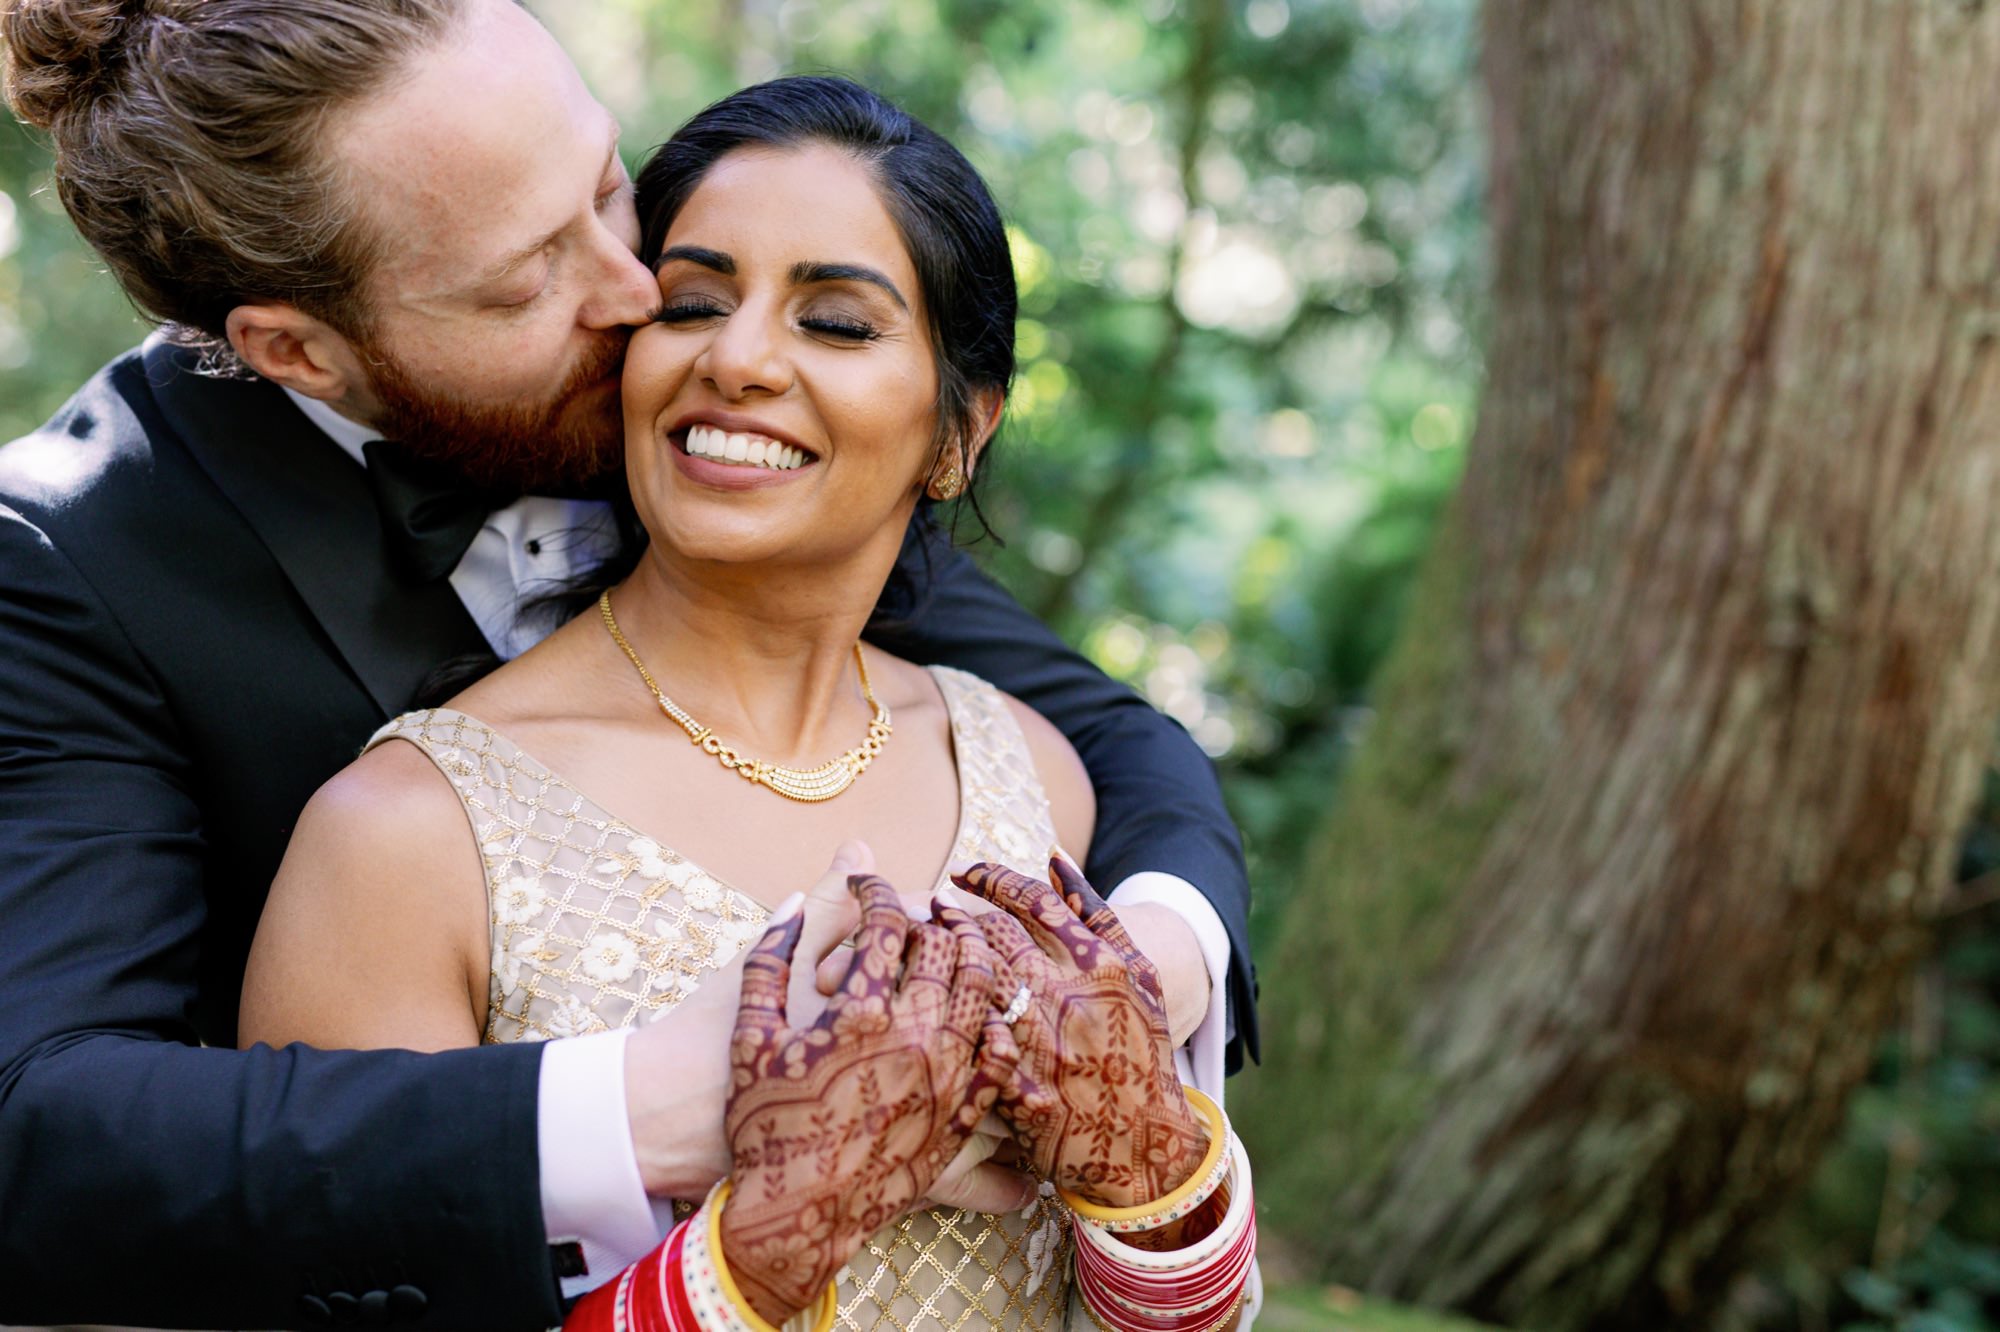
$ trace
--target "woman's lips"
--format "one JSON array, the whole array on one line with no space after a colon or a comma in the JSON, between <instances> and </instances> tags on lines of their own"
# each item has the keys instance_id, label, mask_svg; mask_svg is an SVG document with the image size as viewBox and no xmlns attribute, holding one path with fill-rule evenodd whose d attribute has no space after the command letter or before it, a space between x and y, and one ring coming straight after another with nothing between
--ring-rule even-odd
<instances>
[{"instance_id":1,"label":"woman's lips","mask_svg":"<svg viewBox=\"0 0 2000 1332\"><path fill-rule=\"evenodd\" d=\"M818 462L816 458L800 449L760 436L739 434L733 437L713 427L696 425L670 439L675 463L687 478L710 488L739 491L765 488L790 481ZM743 456L734 460L727 455L739 451ZM752 461L754 454L762 454L762 461ZM739 441L732 449L731 440Z\"/></svg>"}]
</instances>

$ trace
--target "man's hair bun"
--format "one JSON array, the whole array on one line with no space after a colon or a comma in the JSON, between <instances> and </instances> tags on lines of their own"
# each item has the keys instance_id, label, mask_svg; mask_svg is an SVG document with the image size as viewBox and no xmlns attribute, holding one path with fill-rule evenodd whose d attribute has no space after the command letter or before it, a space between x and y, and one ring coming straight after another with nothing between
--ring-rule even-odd
<instances>
[{"instance_id":1,"label":"man's hair bun","mask_svg":"<svg viewBox=\"0 0 2000 1332\"><path fill-rule=\"evenodd\" d=\"M134 21L156 7L143 0L4 0L4 12L0 12L0 35L4 35L6 97L19 119L46 130L70 108L86 101L118 53L124 34Z\"/></svg>"},{"instance_id":2,"label":"man's hair bun","mask_svg":"<svg viewBox=\"0 0 2000 1332\"><path fill-rule=\"evenodd\" d=\"M351 335L367 328L370 311L361 293L375 243L329 157L327 125L332 114L376 96L403 76L417 55L444 40L471 0L0 0L0 49L7 99L20 119L49 133L55 194L76 226L143 312L215 347L224 345L229 310L250 301L283 301Z\"/></svg>"}]
</instances>

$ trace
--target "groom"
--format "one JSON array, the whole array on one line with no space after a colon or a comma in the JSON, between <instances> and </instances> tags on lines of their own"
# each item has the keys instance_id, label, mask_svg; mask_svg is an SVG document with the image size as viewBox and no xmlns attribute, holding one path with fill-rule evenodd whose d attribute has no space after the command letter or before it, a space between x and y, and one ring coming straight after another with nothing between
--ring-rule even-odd
<instances>
[{"instance_id":1,"label":"groom","mask_svg":"<svg viewBox=\"0 0 2000 1332\"><path fill-rule=\"evenodd\" d=\"M54 138L63 203L135 301L175 328L101 371L43 430L0 449L0 904L10 943L0 967L0 1323L93 1321L190 1326L292 1326L341 1320L522 1328L553 1323L570 1293L649 1247L657 1231L646 1198L696 1194L721 1168L720 1097L720 1076L675 1057L687 1024L727 1020L694 1004L641 1033L433 1054L232 1050L243 956L292 822L309 794L448 660L525 649L545 627L517 617L521 596L588 566L608 518L586 495L618 466L617 375L627 334L656 304L611 123L546 33L505 0L3 0L10 102ZM1207 765L1184 735L1064 648L960 556L944 556L920 622L880 641L894 652L980 673L1047 713L1085 757L1100 797L1092 871L1168 960L1212 983L1195 1062L1219 1064L1228 1007L1241 1045L1252 1037L1244 869Z\"/></svg>"}]
</instances>

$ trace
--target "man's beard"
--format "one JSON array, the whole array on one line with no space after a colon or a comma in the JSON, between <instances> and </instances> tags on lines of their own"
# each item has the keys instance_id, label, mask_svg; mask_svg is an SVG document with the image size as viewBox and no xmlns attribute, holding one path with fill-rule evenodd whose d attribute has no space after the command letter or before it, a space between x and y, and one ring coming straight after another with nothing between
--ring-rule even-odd
<instances>
[{"instance_id":1,"label":"man's beard","mask_svg":"<svg viewBox=\"0 0 2000 1332\"><path fill-rule=\"evenodd\" d=\"M383 409L378 428L418 457L448 468L473 487L524 494L597 495L623 468L623 430L618 384L630 331L608 333L578 363L553 396L537 402L479 406L423 388L386 348L365 344L360 348L370 371L373 389Z\"/></svg>"}]
</instances>

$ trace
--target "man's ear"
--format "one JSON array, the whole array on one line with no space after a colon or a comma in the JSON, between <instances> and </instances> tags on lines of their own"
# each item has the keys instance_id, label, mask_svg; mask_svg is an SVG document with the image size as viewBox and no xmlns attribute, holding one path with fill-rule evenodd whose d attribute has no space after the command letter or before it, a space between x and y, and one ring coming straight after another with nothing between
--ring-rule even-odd
<instances>
[{"instance_id":1,"label":"man's ear","mask_svg":"<svg viewBox=\"0 0 2000 1332\"><path fill-rule=\"evenodd\" d=\"M325 323L286 303L245 304L233 308L225 321L228 341L239 358L262 378L311 398L338 405L368 395L368 383L359 356L349 340Z\"/></svg>"}]
</instances>

